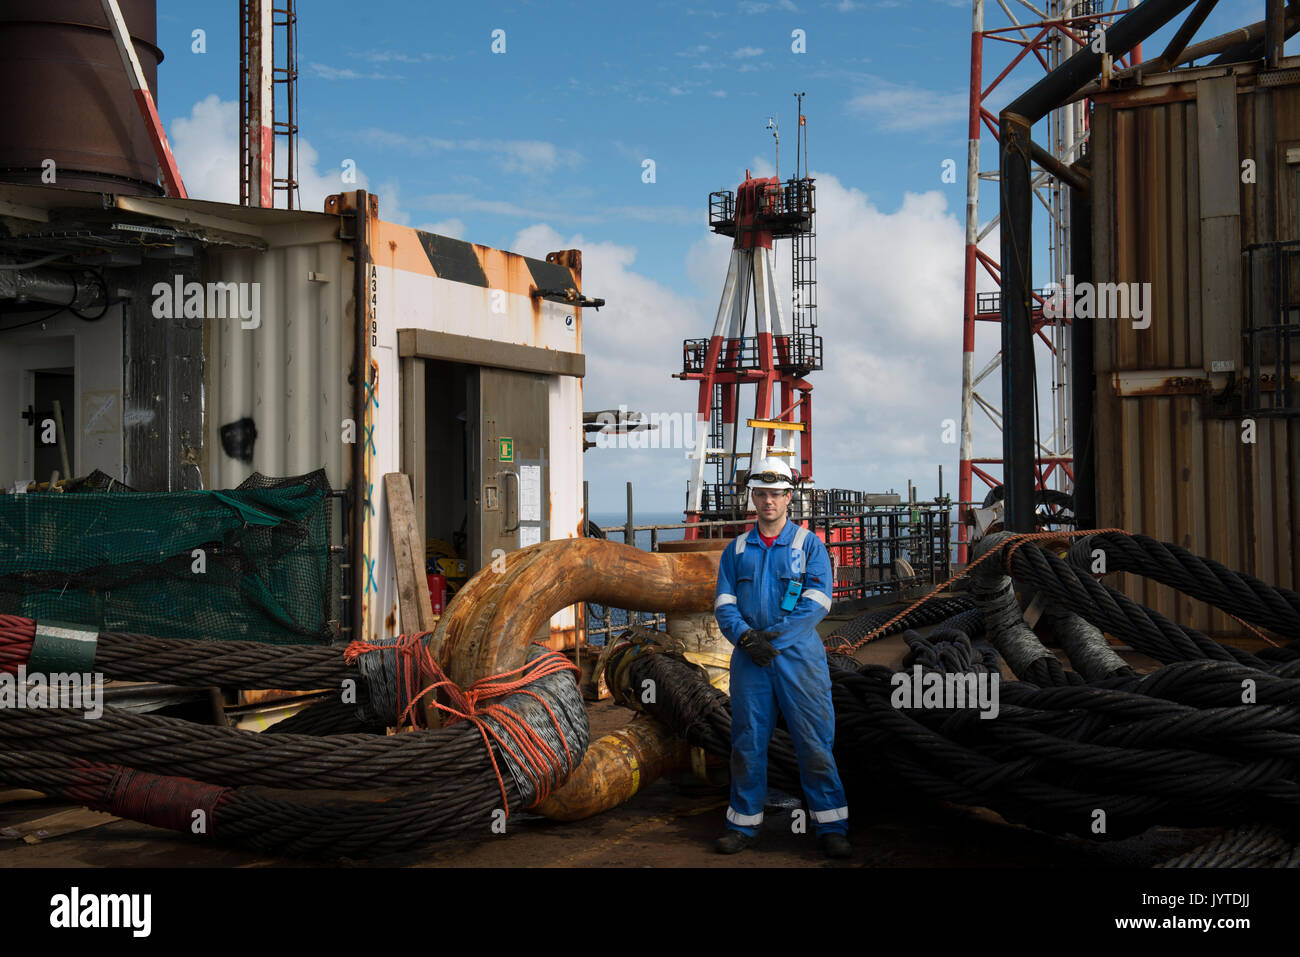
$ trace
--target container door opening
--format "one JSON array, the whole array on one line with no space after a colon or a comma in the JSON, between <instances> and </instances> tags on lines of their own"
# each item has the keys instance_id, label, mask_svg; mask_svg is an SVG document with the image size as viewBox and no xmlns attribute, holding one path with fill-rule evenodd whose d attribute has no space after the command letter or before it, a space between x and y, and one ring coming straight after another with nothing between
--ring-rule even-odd
<instances>
[{"instance_id":1,"label":"container door opening","mask_svg":"<svg viewBox=\"0 0 1300 957\"><path fill-rule=\"evenodd\" d=\"M414 425L424 430L424 465L423 501L426 565L435 613L441 601L446 603L478 568L469 547L470 529L475 520L470 478L471 421L477 406L477 368L467 364L436 360L416 360L424 363L424 399L423 421Z\"/></svg>"}]
</instances>

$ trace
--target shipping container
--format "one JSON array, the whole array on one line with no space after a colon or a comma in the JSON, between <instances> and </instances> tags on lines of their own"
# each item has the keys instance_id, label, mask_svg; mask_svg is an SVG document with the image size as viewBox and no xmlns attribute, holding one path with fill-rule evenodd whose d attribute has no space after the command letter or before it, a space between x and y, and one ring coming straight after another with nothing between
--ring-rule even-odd
<instances>
[{"instance_id":1,"label":"shipping container","mask_svg":"<svg viewBox=\"0 0 1300 957\"><path fill-rule=\"evenodd\" d=\"M345 595L354 596L339 639L384 637L415 626L400 620L383 476L400 470L412 478L418 524L429 541L442 543L465 559L470 575L506 552L543 539L576 537L582 528L582 258L577 250L558 251L541 260L383 222L376 197L361 191L330 196L322 213L0 184L0 261L15 267L0 272L0 438L13 453L0 460L0 483L9 488L99 469L138 490L230 489L255 472L280 477L324 469L332 488L351 492ZM571 646L577 638L574 608L554 616L546 639L555 647ZM57 397L64 416L63 447L41 442L38 426ZM93 299L92 286L103 291L93 309L71 308L38 282L51 269L45 285Z\"/></svg>"}]
</instances>

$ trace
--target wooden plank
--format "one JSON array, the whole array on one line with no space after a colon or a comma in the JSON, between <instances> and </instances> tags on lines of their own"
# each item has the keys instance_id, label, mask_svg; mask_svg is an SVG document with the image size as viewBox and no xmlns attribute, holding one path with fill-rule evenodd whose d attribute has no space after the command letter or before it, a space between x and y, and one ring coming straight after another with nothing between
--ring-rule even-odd
<instances>
[{"instance_id":1,"label":"wooden plank","mask_svg":"<svg viewBox=\"0 0 1300 957\"><path fill-rule=\"evenodd\" d=\"M24 841L29 844L39 843L44 840L101 826L119 820L119 818L106 812L94 811L84 808L72 808L29 821L0 828L0 837Z\"/></svg>"},{"instance_id":2,"label":"wooden plank","mask_svg":"<svg viewBox=\"0 0 1300 957\"><path fill-rule=\"evenodd\" d=\"M429 630L433 627L433 616L425 572L423 538L416 527L413 501L408 478L402 472L385 474L384 479L397 579L400 623L403 634Z\"/></svg>"},{"instance_id":3,"label":"wooden plank","mask_svg":"<svg viewBox=\"0 0 1300 957\"><path fill-rule=\"evenodd\" d=\"M423 540L427 535L426 492L427 470L425 434L426 408L425 377L425 359L404 356L400 361L401 373L401 471L411 477L416 525Z\"/></svg>"},{"instance_id":4,"label":"wooden plank","mask_svg":"<svg viewBox=\"0 0 1300 957\"><path fill-rule=\"evenodd\" d=\"M408 633L433 630L435 623L426 575L424 538L416 524L414 504L408 479L403 473L387 473L384 478L398 586L399 612L403 630ZM422 698L422 705L425 727L435 729L441 726L441 713L434 704L434 693Z\"/></svg>"}]
</instances>

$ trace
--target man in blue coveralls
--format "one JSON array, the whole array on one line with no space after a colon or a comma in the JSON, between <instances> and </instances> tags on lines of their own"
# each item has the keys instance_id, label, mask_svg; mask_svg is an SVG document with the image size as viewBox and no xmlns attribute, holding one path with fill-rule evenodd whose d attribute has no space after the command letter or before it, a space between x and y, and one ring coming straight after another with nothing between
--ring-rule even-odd
<instances>
[{"instance_id":1,"label":"man in blue coveralls","mask_svg":"<svg viewBox=\"0 0 1300 957\"><path fill-rule=\"evenodd\" d=\"M714 612L724 636L735 646L730 662L732 719L731 800L726 816L728 830L715 843L719 853L737 853L757 842L767 794L767 750L774 728L778 706L793 739L805 801L826 856L845 858L852 852L847 837L847 803L833 755L834 723L827 658L815 626L831 609L832 572L829 556L823 543L806 529L786 520L794 482L789 467L781 459L767 458L748 480L758 518L756 526L729 545L721 557Z\"/></svg>"}]
</instances>

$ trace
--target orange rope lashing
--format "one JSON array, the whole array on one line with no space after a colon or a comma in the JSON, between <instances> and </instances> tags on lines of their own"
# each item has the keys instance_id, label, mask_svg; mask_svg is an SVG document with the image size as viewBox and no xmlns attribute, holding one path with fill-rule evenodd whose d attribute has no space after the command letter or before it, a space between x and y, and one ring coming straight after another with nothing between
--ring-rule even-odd
<instances>
[{"instance_id":1,"label":"orange rope lashing","mask_svg":"<svg viewBox=\"0 0 1300 957\"><path fill-rule=\"evenodd\" d=\"M509 809L504 782L491 742L495 742L527 775L534 785L535 797L532 806L544 800L550 794L552 771L559 763L559 757L546 741L516 712L494 700L516 693L526 694L539 702L548 713L561 741L568 766L573 767L573 757L554 711L543 698L526 687L534 681L566 671L580 671L577 667L552 651L513 670L479 679L467 689L462 689L449 679L430 653L423 639L430 631L399 636L393 645L376 645L357 640L349 644L343 653L345 661L352 664L361 654L393 650L398 660L398 724L416 723L419 712L416 706L426 694L434 693L433 705L450 716L445 727L467 720L474 723L486 746L501 790L503 807L508 820ZM440 689L452 703L446 706L435 699ZM486 720L490 716L501 726L506 740ZM434 679L420 688L421 682L428 678Z\"/></svg>"}]
</instances>

